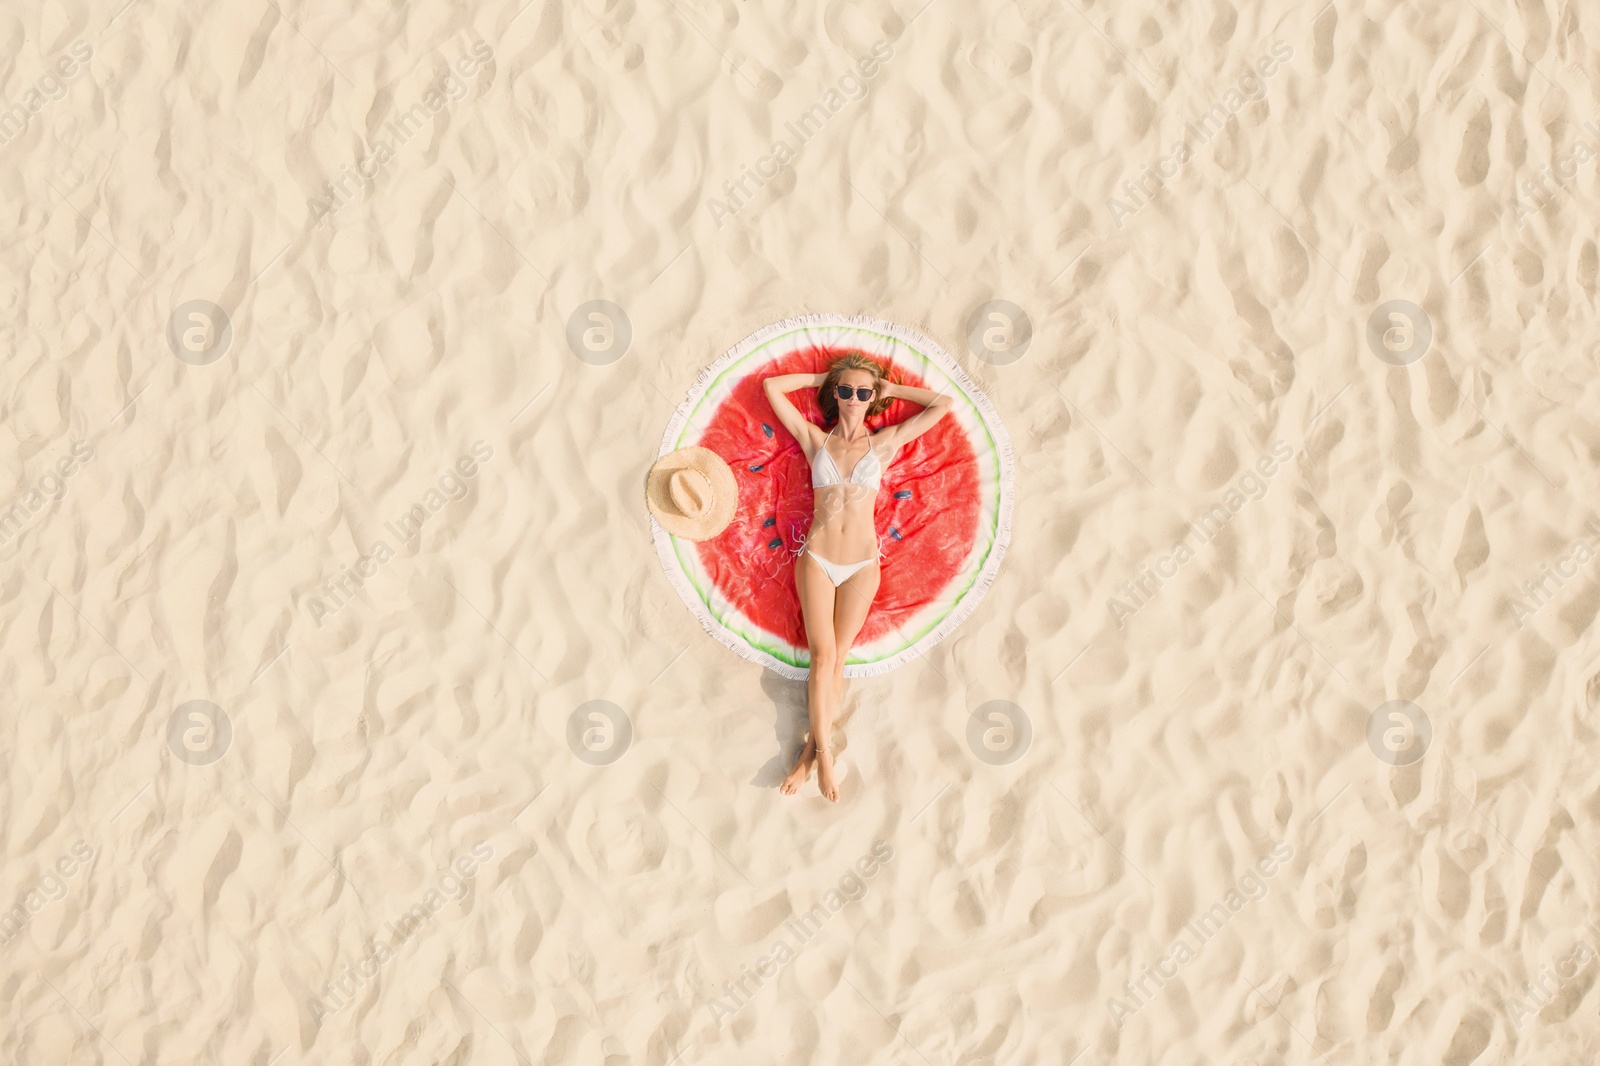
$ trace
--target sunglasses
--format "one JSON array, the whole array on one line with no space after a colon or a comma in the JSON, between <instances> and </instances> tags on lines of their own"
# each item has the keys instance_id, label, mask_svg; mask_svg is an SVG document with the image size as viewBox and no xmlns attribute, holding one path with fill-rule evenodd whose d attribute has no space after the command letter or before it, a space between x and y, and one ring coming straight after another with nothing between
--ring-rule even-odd
<instances>
[{"instance_id":1,"label":"sunglasses","mask_svg":"<svg viewBox=\"0 0 1600 1066\"><path fill-rule=\"evenodd\" d=\"M836 390L839 399L849 399L853 393L859 401L865 402L871 399L876 389L863 387L854 389L844 385L837 385Z\"/></svg>"}]
</instances>

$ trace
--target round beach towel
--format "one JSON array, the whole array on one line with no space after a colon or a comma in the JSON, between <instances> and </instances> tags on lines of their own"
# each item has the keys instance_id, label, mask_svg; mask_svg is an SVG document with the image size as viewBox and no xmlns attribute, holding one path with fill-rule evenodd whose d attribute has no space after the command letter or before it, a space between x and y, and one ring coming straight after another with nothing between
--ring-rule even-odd
<instances>
[{"instance_id":1,"label":"round beach towel","mask_svg":"<svg viewBox=\"0 0 1600 1066\"><path fill-rule=\"evenodd\" d=\"M808 676L809 654L793 571L814 511L809 468L798 442L783 428L763 393L762 380L775 374L824 372L833 358L860 350L887 367L895 381L952 395L953 410L926 433L897 451L883 477L874 514L881 554L881 586L845 663L846 678L882 674L933 647L971 614L994 579L1009 539L1013 477L1010 441L991 403L947 352L913 329L867 318L827 314L784 320L747 337L704 370L670 420L659 454L695 445L713 450L732 467L740 492L735 517L719 536L699 543L675 537L650 518L656 550L668 577L705 630L739 655L795 680ZM904 421L923 407L898 399L883 413L866 419L870 430ZM821 427L825 424L812 388L788 394L800 412Z\"/></svg>"}]
</instances>

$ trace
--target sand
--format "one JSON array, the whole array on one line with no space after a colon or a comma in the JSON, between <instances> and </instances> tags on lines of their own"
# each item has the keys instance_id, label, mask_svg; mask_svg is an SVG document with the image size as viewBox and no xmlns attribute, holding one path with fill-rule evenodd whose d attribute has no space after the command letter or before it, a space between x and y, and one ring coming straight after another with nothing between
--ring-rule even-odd
<instances>
[{"instance_id":1,"label":"sand","mask_svg":"<svg viewBox=\"0 0 1600 1066\"><path fill-rule=\"evenodd\" d=\"M914 3L753 4L750 0L388 5L22 2L0 16L0 137L7 208L0 574L5 685L0 1056L18 1064L1102 1063L1592 1064L1599 1049L1596 727L1600 527L1594 496L1598 15L1581 5ZM805 688L738 659L695 626L652 552L641 486L667 420L702 366L762 324L820 310L874 316L921 329L956 354L997 406L1016 450L1017 508L1009 555L980 609L925 659L847 687L839 804L775 791L802 729Z\"/></svg>"}]
</instances>

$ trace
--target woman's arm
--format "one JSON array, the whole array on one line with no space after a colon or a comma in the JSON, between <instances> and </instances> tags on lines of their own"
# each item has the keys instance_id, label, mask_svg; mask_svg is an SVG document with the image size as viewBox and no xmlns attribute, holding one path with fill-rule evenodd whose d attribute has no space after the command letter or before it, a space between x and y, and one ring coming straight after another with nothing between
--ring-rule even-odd
<instances>
[{"instance_id":1,"label":"woman's arm","mask_svg":"<svg viewBox=\"0 0 1600 1066\"><path fill-rule=\"evenodd\" d=\"M927 389L885 382L884 395L892 399L902 399L922 405L925 409L906 421L885 429L881 432L892 436L885 443L897 448L908 443L929 430L951 410L952 400L950 396Z\"/></svg>"},{"instance_id":2,"label":"woman's arm","mask_svg":"<svg viewBox=\"0 0 1600 1066\"><path fill-rule=\"evenodd\" d=\"M931 407L935 402L942 401L949 403L950 399L947 395L935 392L929 389L908 386L891 382L885 382L884 395L889 398L904 399L925 407Z\"/></svg>"},{"instance_id":3,"label":"woman's arm","mask_svg":"<svg viewBox=\"0 0 1600 1066\"><path fill-rule=\"evenodd\" d=\"M813 435L816 428L799 411L787 397L786 393L805 387L818 388L825 379L826 374L790 374L768 377L763 382L763 390L779 421L802 446L803 450L815 445Z\"/></svg>"}]
</instances>

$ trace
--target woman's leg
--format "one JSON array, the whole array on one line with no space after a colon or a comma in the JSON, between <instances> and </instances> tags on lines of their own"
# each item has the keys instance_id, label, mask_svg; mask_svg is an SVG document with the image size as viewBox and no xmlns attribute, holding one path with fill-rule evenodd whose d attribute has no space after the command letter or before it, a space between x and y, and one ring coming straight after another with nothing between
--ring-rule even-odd
<instances>
[{"instance_id":1,"label":"woman's leg","mask_svg":"<svg viewBox=\"0 0 1600 1066\"><path fill-rule=\"evenodd\" d=\"M835 587L808 551L802 554L795 564L795 578L802 616L807 634L811 663L807 686L810 734L795 766L779 788L785 794L794 794L809 775L814 760L817 741L826 747L833 716L832 702L838 697L834 681L835 672L834 615Z\"/></svg>"},{"instance_id":2,"label":"woman's leg","mask_svg":"<svg viewBox=\"0 0 1600 1066\"><path fill-rule=\"evenodd\" d=\"M843 678L842 673L848 652L861 628L878 589L881 579L881 566L876 561L858 571L838 587L835 594L833 622L835 656L829 676L832 693L830 721L842 703ZM820 792L831 800L837 800L837 791L833 776L832 747L823 742L830 749L818 756L817 765ZM814 660L813 677L817 673Z\"/></svg>"}]
</instances>

